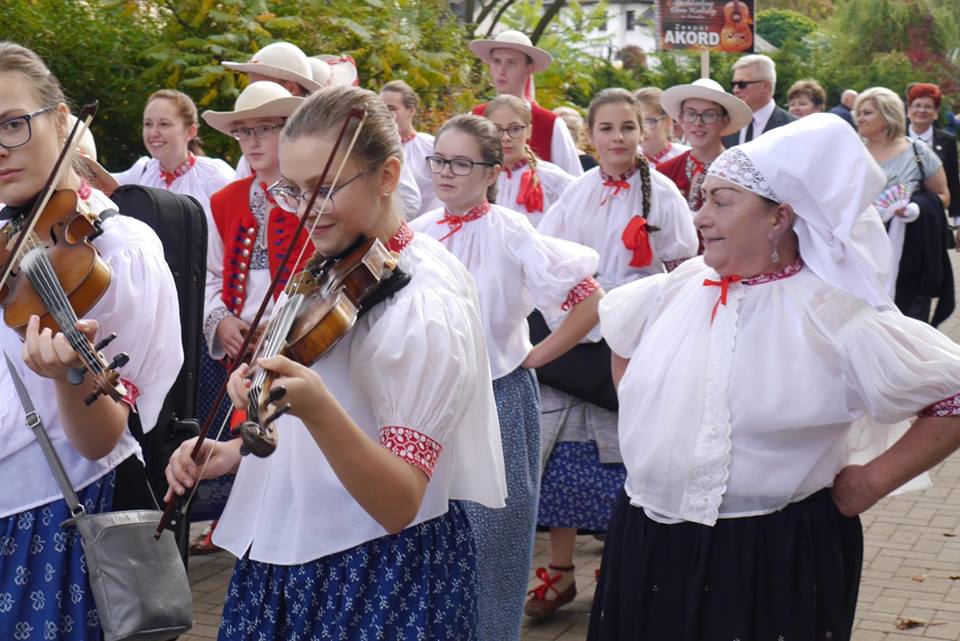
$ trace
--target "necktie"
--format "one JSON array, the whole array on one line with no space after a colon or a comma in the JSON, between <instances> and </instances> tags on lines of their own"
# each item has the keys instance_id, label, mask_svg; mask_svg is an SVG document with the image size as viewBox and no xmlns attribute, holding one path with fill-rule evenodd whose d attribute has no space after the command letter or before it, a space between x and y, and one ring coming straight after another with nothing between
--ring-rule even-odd
<instances>
[{"instance_id":1,"label":"necktie","mask_svg":"<svg viewBox=\"0 0 960 641\"><path fill-rule=\"evenodd\" d=\"M753 138L753 126L754 122L752 118L747 128L745 135L744 142L750 142Z\"/></svg>"}]
</instances>

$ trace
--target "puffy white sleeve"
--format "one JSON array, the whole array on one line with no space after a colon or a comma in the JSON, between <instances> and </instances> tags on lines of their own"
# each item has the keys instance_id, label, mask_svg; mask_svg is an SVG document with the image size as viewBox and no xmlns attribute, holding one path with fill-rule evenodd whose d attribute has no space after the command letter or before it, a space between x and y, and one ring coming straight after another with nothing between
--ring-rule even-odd
<instances>
[{"instance_id":1,"label":"puffy white sleeve","mask_svg":"<svg viewBox=\"0 0 960 641\"><path fill-rule=\"evenodd\" d=\"M599 312L601 332L612 352L623 358L630 358L638 346L646 325L653 313L668 275L664 273L649 276L636 280L607 292L600 302Z\"/></svg>"},{"instance_id":2,"label":"puffy white sleeve","mask_svg":"<svg viewBox=\"0 0 960 641\"><path fill-rule=\"evenodd\" d=\"M579 181L575 180L567 184L555 202L550 206L536 229L540 234L557 238L570 238L579 236L574 229L570 229L568 220L573 187Z\"/></svg>"},{"instance_id":3,"label":"puffy white sleeve","mask_svg":"<svg viewBox=\"0 0 960 641\"><path fill-rule=\"evenodd\" d=\"M180 371L183 361L178 297L172 275L164 258L160 242L150 228L137 221L118 216L104 223L105 237L111 234L111 227L120 224L131 227L113 232L131 240L125 246L104 256L112 271L110 288L86 316L98 320L100 327L97 341L114 331L118 337L104 350L107 360L124 351L131 359L120 371L120 376L127 384L129 401L135 402L145 433L154 427L165 397Z\"/></svg>"},{"instance_id":4,"label":"puffy white sleeve","mask_svg":"<svg viewBox=\"0 0 960 641\"><path fill-rule=\"evenodd\" d=\"M401 167L401 173L398 188L398 193L402 203L405 217L408 221L417 217L420 211L421 199L421 194L414 175L408 165L404 164Z\"/></svg>"},{"instance_id":5,"label":"puffy white sleeve","mask_svg":"<svg viewBox=\"0 0 960 641\"><path fill-rule=\"evenodd\" d=\"M599 287L592 276L598 272L599 254L591 248L569 241L539 233L528 220L516 216L507 229L507 251L522 267L523 287L530 295L536 307L546 316L554 316L570 310Z\"/></svg>"},{"instance_id":6,"label":"puffy white sleeve","mask_svg":"<svg viewBox=\"0 0 960 641\"><path fill-rule=\"evenodd\" d=\"M207 274L205 288L204 314L202 327L209 354L214 359L222 359L225 355L225 351L216 336L216 330L220 322L225 318L232 315L222 300L223 279L224 247L218 228L211 216L207 216L208 242L206 261Z\"/></svg>"},{"instance_id":7,"label":"puffy white sleeve","mask_svg":"<svg viewBox=\"0 0 960 641\"><path fill-rule=\"evenodd\" d=\"M473 397L483 385L491 386L489 366L486 362L481 329L468 302L451 293L428 289L401 296L392 302L382 315L373 320L369 332L351 354L351 384L368 397L377 422L382 445L431 477L439 458L455 436L455 431L470 425L469 409Z\"/></svg>"},{"instance_id":8,"label":"puffy white sleeve","mask_svg":"<svg viewBox=\"0 0 960 641\"><path fill-rule=\"evenodd\" d=\"M140 156L130 168L124 171L110 174L117 180L119 185L138 184L146 169L147 163L152 159L148 156Z\"/></svg>"},{"instance_id":9,"label":"puffy white sleeve","mask_svg":"<svg viewBox=\"0 0 960 641\"><path fill-rule=\"evenodd\" d=\"M651 169L652 190L658 212L655 223L660 229L650 234L658 258L666 265L695 256L699 245L697 234L693 222L693 215L681 193L673 182Z\"/></svg>"},{"instance_id":10,"label":"puffy white sleeve","mask_svg":"<svg viewBox=\"0 0 960 641\"><path fill-rule=\"evenodd\" d=\"M551 162L573 176L578 177L583 174L583 171L576 145L563 119L557 118L554 123L551 141Z\"/></svg>"},{"instance_id":11,"label":"puffy white sleeve","mask_svg":"<svg viewBox=\"0 0 960 641\"><path fill-rule=\"evenodd\" d=\"M960 415L960 404L957 400L960 389L960 346L929 325L906 317L896 310L878 311L870 309L853 318L841 332L839 341L843 370L852 394L851 403L859 403L871 418L884 423L895 423L922 413L926 415Z\"/></svg>"}]
</instances>

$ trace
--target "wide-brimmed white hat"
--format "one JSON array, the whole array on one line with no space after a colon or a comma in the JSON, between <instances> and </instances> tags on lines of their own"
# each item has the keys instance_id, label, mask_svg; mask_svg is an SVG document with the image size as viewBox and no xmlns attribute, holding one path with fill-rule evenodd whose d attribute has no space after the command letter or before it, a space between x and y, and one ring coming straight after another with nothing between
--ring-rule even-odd
<instances>
[{"instance_id":1,"label":"wide-brimmed white hat","mask_svg":"<svg viewBox=\"0 0 960 641\"><path fill-rule=\"evenodd\" d=\"M546 51L532 45L531 41L524 33L514 30L506 30L497 35L495 39L480 39L472 41L469 46L472 52L483 61L489 63L493 49L514 49L522 52L531 58L533 64L534 72L540 72L549 67L553 60L552 55Z\"/></svg>"},{"instance_id":2,"label":"wide-brimmed white hat","mask_svg":"<svg viewBox=\"0 0 960 641\"><path fill-rule=\"evenodd\" d=\"M735 96L725 91L719 83L709 78L701 78L690 84L676 85L665 90L661 96L661 108L674 120L678 119L684 101L690 99L701 99L711 101L721 105L728 113L730 120L727 127L720 134L727 135L737 132L750 123L753 117L751 108L744 102Z\"/></svg>"},{"instance_id":3,"label":"wide-brimmed white hat","mask_svg":"<svg viewBox=\"0 0 960 641\"><path fill-rule=\"evenodd\" d=\"M288 90L276 83L268 81L258 81L250 84L244 89L236 99L233 111L219 112L209 110L202 113L203 120L211 127L229 136L232 124L240 120L260 118L281 117L290 117L306 98L293 96Z\"/></svg>"},{"instance_id":4,"label":"wide-brimmed white hat","mask_svg":"<svg viewBox=\"0 0 960 641\"><path fill-rule=\"evenodd\" d=\"M275 42L264 47L254 54L249 62L221 62L222 66L241 73L251 73L265 76L272 79L292 81L304 87L307 91L312 92L320 89L323 85L314 80L311 66L305 53L297 46L287 42Z\"/></svg>"},{"instance_id":5,"label":"wide-brimmed white hat","mask_svg":"<svg viewBox=\"0 0 960 641\"><path fill-rule=\"evenodd\" d=\"M309 58L315 80L324 86L359 86L359 77L356 63L352 57L347 55L338 56L325 54L321 54Z\"/></svg>"}]
</instances>

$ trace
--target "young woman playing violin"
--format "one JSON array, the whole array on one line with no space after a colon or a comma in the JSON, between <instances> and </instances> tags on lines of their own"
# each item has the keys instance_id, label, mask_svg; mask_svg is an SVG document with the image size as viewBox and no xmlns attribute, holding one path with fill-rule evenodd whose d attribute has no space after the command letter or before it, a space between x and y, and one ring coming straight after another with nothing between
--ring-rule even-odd
<instances>
[{"instance_id":1,"label":"young woman playing violin","mask_svg":"<svg viewBox=\"0 0 960 641\"><path fill-rule=\"evenodd\" d=\"M178 306L175 288L158 239L148 226L120 214L102 221L103 233L92 242L110 271L109 284L77 327L91 343L114 331L118 336L105 350L107 359L123 351L131 357L120 373L126 393L120 403L103 395L88 406L84 401L93 389L92 374L77 386L67 381L68 372L79 360L64 333L41 329L39 317L33 314L24 330L0 325L0 348L14 361L66 470L88 512L125 508L128 496L145 493L145 481L135 488L114 487L119 470L140 466L138 445L126 427L128 414L135 406L145 431L155 424L162 403L182 364ZM0 638L24 641L46 639L93 641L102 638L97 613L88 587L85 561L77 533L59 526L70 514L33 433L24 426L24 413L7 368L0 366L0 485L4 490L0 495ZM7 224L15 224L29 208L48 179L67 138L69 113L60 84L34 52L8 41L0 44L0 150L0 200L8 205L2 215ZM115 206L100 192L92 188L71 168L56 187L75 193L80 214L91 218ZM4 292L4 316L16 314L19 297ZM23 261L8 287L29 287Z\"/></svg>"},{"instance_id":2,"label":"young woman playing violin","mask_svg":"<svg viewBox=\"0 0 960 641\"><path fill-rule=\"evenodd\" d=\"M236 480L213 541L239 557L227 595L219 633L222 640L312 638L475 639L477 581L473 538L460 499L496 507L504 504L505 484L496 413L476 290L465 268L435 240L411 231L400 217L396 194L403 156L399 134L389 110L374 93L354 87L334 87L315 92L285 124L280 143L281 181L271 192L315 225L311 238L320 257L338 257L362 238L377 239L399 256L398 268L410 278L408 284L366 311L346 335L313 364L302 364L279 355L253 364L274 375L270 398L291 408L275 423L278 445L272 457L240 457L240 442L203 441L199 465L189 455L195 444L187 441L173 456L167 470L172 493L183 494L199 480L235 471ZM248 367L242 366L231 375L229 393L236 407L247 407ZM339 140L343 141L325 177L321 169ZM352 151L349 144L357 130L356 110L366 114ZM305 211L313 191L320 192L309 212ZM334 170L342 165L341 178L333 185ZM281 297L273 314L284 309ZM271 340L271 324L263 341Z\"/></svg>"}]
</instances>

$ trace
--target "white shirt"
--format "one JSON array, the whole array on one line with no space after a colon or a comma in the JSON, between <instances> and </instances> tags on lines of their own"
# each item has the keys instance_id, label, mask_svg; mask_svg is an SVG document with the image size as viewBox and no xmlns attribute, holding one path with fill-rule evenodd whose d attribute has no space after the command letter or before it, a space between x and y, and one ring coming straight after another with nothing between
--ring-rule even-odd
<instances>
[{"instance_id":1,"label":"white shirt","mask_svg":"<svg viewBox=\"0 0 960 641\"><path fill-rule=\"evenodd\" d=\"M771 98L770 102L753 113L753 128L752 137L755 139L763 133L767 123L772 115L776 106L775 102ZM739 137L739 144L745 143L746 132L748 127L745 127L740 130Z\"/></svg>"},{"instance_id":2,"label":"white shirt","mask_svg":"<svg viewBox=\"0 0 960 641\"><path fill-rule=\"evenodd\" d=\"M726 305L718 304L721 287L704 285L705 279L720 281L716 273L696 257L670 273L642 279L612 291L601 302L601 327L613 352L631 361L619 386L619 432L621 449L628 474L625 486L632 505L645 508L649 515L712 525L719 519L771 513L833 484L834 477L851 460L853 423L867 416L882 424L895 424L916 415L924 407L950 397L960 391L960 347L926 324L906 318L896 310L880 310L825 282L799 263L783 274L730 285ZM884 433L878 424L863 434L867 441Z\"/></svg>"},{"instance_id":3,"label":"white shirt","mask_svg":"<svg viewBox=\"0 0 960 641\"><path fill-rule=\"evenodd\" d=\"M117 338L103 351L108 363L119 352L126 352L131 359L120 371L121 377L133 384L139 392L136 402L145 433L154 428L164 399L180 370L183 361L177 292L159 240L150 227L128 216L116 215L103 222L103 234L92 242L112 272L110 285L100 299L83 317L97 320L100 326L97 341L115 331ZM62 497L34 434L25 426L23 410L6 365L0 367L0 488L0 518L30 509ZM75 489L82 489L103 476L132 454L140 454L139 447L129 430L125 430L112 452L103 458L92 461L82 456L70 443L63 429L53 381L33 373L22 361L22 341L15 331L4 324L0 328L0 346L18 369L33 402ZM102 192L94 190L87 202L92 212L117 208ZM96 403L111 403L110 399L101 398Z\"/></svg>"},{"instance_id":4,"label":"white shirt","mask_svg":"<svg viewBox=\"0 0 960 641\"><path fill-rule=\"evenodd\" d=\"M465 264L476 282L479 294L486 344L494 380L509 374L519 366L532 348L526 318L536 308L547 314L559 314L567 300L575 295L573 290L596 272L598 259L596 251L568 241L548 237L537 232L523 214L497 205L490 205L490 211L476 220L465 222L460 230L440 242ZM437 224L443 218L444 210L438 210L421 216L410 224L416 231L440 239L452 230L446 223Z\"/></svg>"},{"instance_id":5,"label":"white shirt","mask_svg":"<svg viewBox=\"0 0 960 641\"><path fill-rule=\"evenodd\" d=\"M476 289L464 267L434 240L418 233L401 253L399 267L412 278L404 288L368 311L336 346L312 366L349 415L372 440L384 442L385 429L396 426L419 433L421 442L437 444L440 450L418 514L408 528L446 513L450 499L474 501L492 507L503 507L506 488L497 414L484 346ZM349 494L300 420L288 415L278 420L278 450L267 459L243 458L228 501L214 534L214 541L240 558L246 551L256 561L286 565L299 564L334 554L388 534Z\"/></svg>"},{"instance_id":6,"label":"white shirt","mask_svg":"<svg viewBox=\"0 0 960 641\"><path fill-rule=\"evenodd\" d=\"M408 215L408 221L429 211L442 207L442 202L435 196L432 175L427 166L426 157L433 154L434 146L434 136L423 132L417 132L413 138L403 144L404 165L408 167L415 180L420 193L420 207L414 215Z\"/></svg>"},{"instance_id":7,"label":"white shirt","mask_svg":"<svg viewBox=\"0 0 960 641\"><path fill-rule=\"evenodd\" d=\"M934 144L933 137L934 127L932 126L928 127L926 131L922 133L917 133L911 123L908 127L908 137L913 140L920 140L928 144L932 149Z\"/></svg>"},{"instance_id":8,"label":"white shirt","mask_svg":"<svg viewBox=\"0 0 960 641\"><path fill-rule=\"evenodd\" d=\"M568 184L574 181L574 177L556 165L546 161L538 160L535 171L541 183L543 194L543 211L530 212L524 204L517 202L524 174L531 168L526 164L512 171L502 170L499 175L497 185L497 203L503 206L525 214L536 229L548 209L559 197Z\"/></svg>"},{"instance_id":9,"label":"white shirt","mask_svg":"<svg viewBox=\"0 0 960 641\"><path fill-rule=\"evenodd\" d=\"M208 229L212 223L210 211L210 196L235 180L235 172L228 164L221 160L197 155L195 165L178 177L168 186L163 178L161 165L158 160L144 156L137 160L130 169L112 175L120 185L133 184L169 190L175 193L194 197L201 205L207 215Z\"/></svg>"},{"instance_id":10,"label":"white shirt","mask_svg":"<svg viewBox=\"0 0 960 641\"><path fill-rule=\"evenodd\" d=\"M576 178L584 173L581 164L577 147L563 119L558 117L554 121L554 125L551 140L551 162Z\"/></svg>"}]
</instances>

